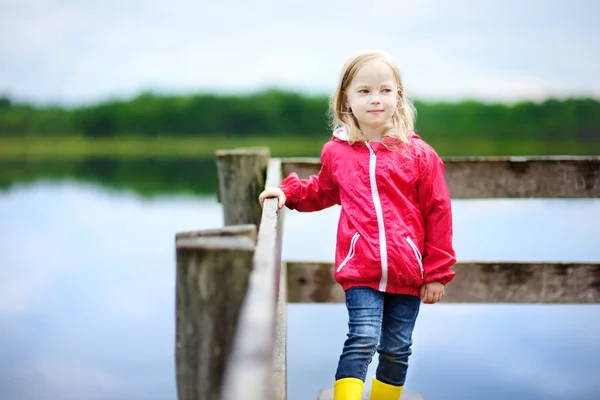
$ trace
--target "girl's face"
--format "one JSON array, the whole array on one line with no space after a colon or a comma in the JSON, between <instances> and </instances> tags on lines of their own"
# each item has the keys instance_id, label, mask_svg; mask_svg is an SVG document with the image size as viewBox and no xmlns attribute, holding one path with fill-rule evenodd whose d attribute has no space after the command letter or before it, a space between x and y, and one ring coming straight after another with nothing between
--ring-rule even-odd
<instances>
[{"instance_id":1,"label":"girl's face","mask_svg":"<svg viewBox=\"0 0 600 400\"><path fill-rule=\"evenodd\" d=\"M397 109L398 101L398 89L393 71L383 60L371 60L359 69L356 75L345 91L346 95L346 104L351 110L358 122L361 130L364 134L370 136L372 140L380 140L385 132L386 125Z\"/></svg>"}]
</instances>

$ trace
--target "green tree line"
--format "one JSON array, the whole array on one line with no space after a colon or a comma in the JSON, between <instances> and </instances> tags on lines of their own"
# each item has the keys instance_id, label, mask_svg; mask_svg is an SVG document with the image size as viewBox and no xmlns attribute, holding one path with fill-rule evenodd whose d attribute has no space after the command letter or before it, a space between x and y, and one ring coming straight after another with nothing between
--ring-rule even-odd
<instances>
[{"instance_id":1,"label":"green tree line","mask_svg":"<svg viewBox=\"0 0 600 400\"><path fill-rule=\"evenodd\" d=\"M324 96L310 96L276 89L246 95L197 94L172 96L144 93L131 99L109 100L92 105L77 107L39 106L13 101L8 97L0 97L0 137L48 137L80 135L90 137L199 137L217 135L224 137L257 136L267 137L300 135L318 137L329 132L328 115L328 98ZM416 101L417 117L416 130L429 138L464 139L477 138L500 139L585 140L600 140L600 101L589 98L573 98L564 100L550 99L540 102L527 101L510 104L492 104L475 101L451 102L430 102Z\"/></svg>"}]
</instances>

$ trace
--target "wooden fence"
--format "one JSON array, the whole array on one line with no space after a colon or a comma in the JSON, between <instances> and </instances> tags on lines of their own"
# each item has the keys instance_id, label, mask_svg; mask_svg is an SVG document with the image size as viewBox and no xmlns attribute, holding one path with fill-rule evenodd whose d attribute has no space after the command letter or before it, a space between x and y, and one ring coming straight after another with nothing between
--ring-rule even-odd
<instances>
[{"instance_id":1,"label":"wooden fence","mask_svg":"<svg viewBox=\"0 0 600 400\"><path fill-rule=\"evenodd\" d=\"M217 152L219 186L218 197L223 206L225 227L221 229L178 233L176 237L177 270L176 289L176 374L179 400L222 399L266 399L283 400L287 398L286 341L286 306L288 302L343 302L343 292L333 279L333 265L329 263L281 262L281 238L284 210L278 210L276 199L267 199L262 210L256 199L265 186L276 186L292 171L303 177L318 173L321 164L315 159L270 159L268 148ZM509 157L445 158L445 175L452 198L600 198L600 157ZM503 262L457 263L454 268L458 274L446 290L445 302L578 303L600 303L600 262L576 263Z\"/></svg>"}]
</instances>

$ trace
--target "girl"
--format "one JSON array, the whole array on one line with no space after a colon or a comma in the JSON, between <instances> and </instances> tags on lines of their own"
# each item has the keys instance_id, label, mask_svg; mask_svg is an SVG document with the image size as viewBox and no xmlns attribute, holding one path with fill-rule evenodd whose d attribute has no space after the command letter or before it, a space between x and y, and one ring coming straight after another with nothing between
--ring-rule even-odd
<instances>
[{"instance_id":1,"label":"girl","mask_svg":"<svg viewBox=\"0 0 600 400\"><path fill-rule=\"evenodd\" d=\"M398 67L387 54L379 52L363 52L350 59L343 68L339 84L331 100L334 127L333 138L323 146L321 157L321 169L318 175L302 180L295 174L289 174L278 188L268 188L258 196L261 206L266 198L278 197L280 206L301 211L318 211L336 204L341 205L335 256L335 280L344 288L349 318L349 329L338 364L334 386L334 400L360 400L367 370L376 350L379 355L378 367L372 381L371 400L399 399L405 382L412 342L412 335L421 300L430 305L443 299L445 285L453 279L455 272L450 269L456 260L452 244L452 222L450 198L444 178L443 164L436 152L413 132L414 114L412 105L405 96Z\"/></svg>"}]
</instances>

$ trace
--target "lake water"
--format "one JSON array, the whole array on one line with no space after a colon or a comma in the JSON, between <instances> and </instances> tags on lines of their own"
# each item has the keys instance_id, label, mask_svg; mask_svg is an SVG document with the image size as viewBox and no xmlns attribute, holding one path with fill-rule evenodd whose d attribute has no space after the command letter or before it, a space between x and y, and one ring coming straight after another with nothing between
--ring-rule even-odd
<instances>
[{"instance_id":1,"label":"lake water","mask_svg":"<svg viewBox=\"0 0 600 400\"><path fill-rule=\"evenodd\" d=\"M0 400L176 399L174 360L174 292L175 270L174 236L177 231L222 227L221 208L213 196L143 196L84 183L65 180L15 184L0 194ZM451 304L423 305L416 329L406 390L421 392L426 400L479 399L600 400L600 305L535 305ZM455 221L455 244L459 260L556 261L600 261L600 200L462 200L453 202ZM288 305L288 379L290 400L316 399L319 389L332 386L336 364L346 332L346 313L343 305ZM332 261L338 207L312 214L287 213L284 228L283 259L290 260ZM369 377L374 373L376 358L369 369Z\"/></svg>"}]
</instances>

